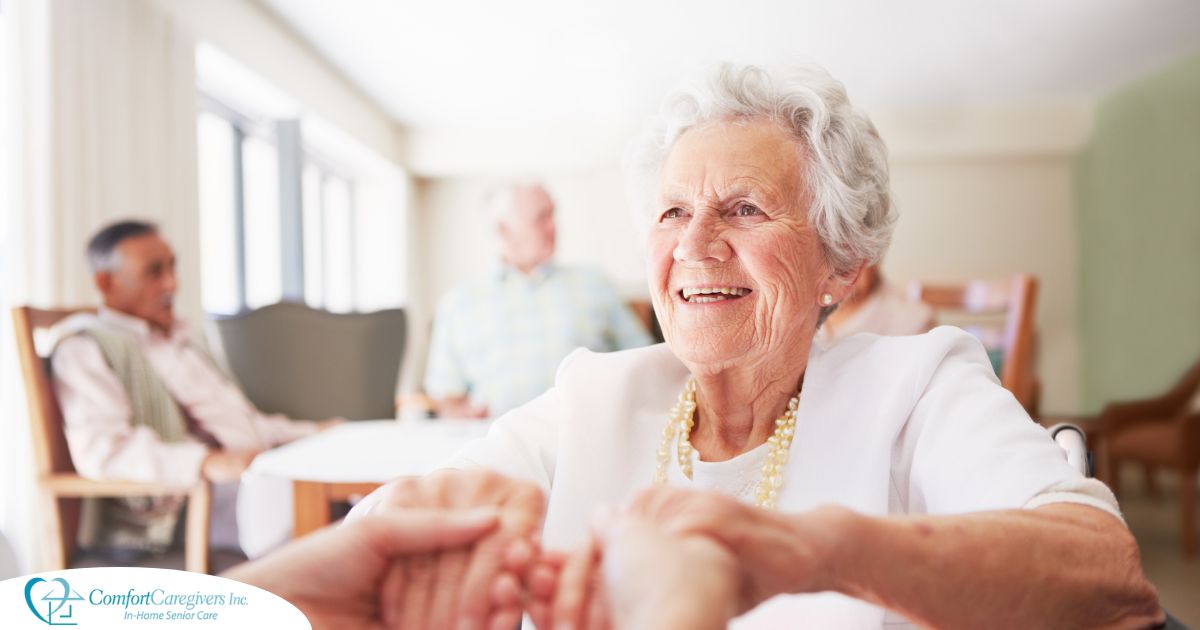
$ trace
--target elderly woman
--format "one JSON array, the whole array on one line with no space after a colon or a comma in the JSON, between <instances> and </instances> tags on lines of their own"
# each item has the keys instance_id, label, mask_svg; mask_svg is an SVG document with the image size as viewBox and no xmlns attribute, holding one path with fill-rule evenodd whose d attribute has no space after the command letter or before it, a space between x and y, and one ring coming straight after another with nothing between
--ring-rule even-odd
<instances>
[{"instance_id":1,"label":"elderly woman","mask_svg":"<svg viewBox=\"0 0 1200 630\"><path fill-rule=\"evenodd\" d=\"M577 570L555 587L555 570L530 572L537 532L545 549L568 549L588 540L589 521L599 505L642 505L643 516L670 535L715 541L737 560L713 565L735 582L737 627L875 627L895 623L942 627L1138 627L1160 619L1156 593L1142 575L1137 547L1106 487L1075 472L1049 437L999 384L978 341L953 327L909 337L858 336L823 351L812 343L817 328L847 295L861 270L884 254L895 223L885 146L866 117L851 107L841 84L817 68L718 67L707 80L671 95L632 172L650 288L666 344L604 355L578 350L561 363L552 390L497 420L486 439L467 447L447 472L391 483L358 508L359 513L398 507L491 505L501 509L501 530L472 551L429 558L403 571L412 622L444 623L447 609L464 615L464 628L490 619L503 627L519 610L517 577L527 577L535 617L570 624L584 621ZM670 597L689 602L686 579Z\"/></svg>"}]
</instances>

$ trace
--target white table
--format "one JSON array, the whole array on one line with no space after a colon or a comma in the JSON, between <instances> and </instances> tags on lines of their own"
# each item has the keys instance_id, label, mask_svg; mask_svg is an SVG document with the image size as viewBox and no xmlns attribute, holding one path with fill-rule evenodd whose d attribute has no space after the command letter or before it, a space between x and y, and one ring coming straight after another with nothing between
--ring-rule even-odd
<instances>
[{"instance_id":1,"label":"white table","mask_svg":"<svg viewBox=\"0 0 1200 630\"><path fill-rule=\"evenodd\" d=\"M466 444L485 435L490 423L485 421L441 419L436 421L416 420L401 421L389 420L351 422L260 454L242 476L237 503L238 538L243 551L251 558L257 557L293 538L329 523L329 502L348 500L360 496L397 477L426 474L450 459Z\"/></svg>"}]
</instances>

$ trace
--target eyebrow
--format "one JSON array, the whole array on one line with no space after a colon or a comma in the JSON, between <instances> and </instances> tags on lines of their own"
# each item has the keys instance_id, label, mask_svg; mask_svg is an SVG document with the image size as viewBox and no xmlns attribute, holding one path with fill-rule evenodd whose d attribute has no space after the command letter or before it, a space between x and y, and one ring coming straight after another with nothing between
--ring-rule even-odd
<instances>
[{"instance_id":1,"label":"eyebrow","mask_svg":"<svg viewBox=\"0 0 1200 630\"><path fill-rule=\"evenodd\" d=\"M750 186L742 182L738 182L729 187L719 191L717 199L722 202L741 197L760 200L766 203L778 205L781 201L778 194L763 188ZM668 203L683 202L690 202L693 196L687 189L675 186L664 191L660 194L659 199ZM712 198L707 193L704 198Z\"/></svg>"}]
</instances>

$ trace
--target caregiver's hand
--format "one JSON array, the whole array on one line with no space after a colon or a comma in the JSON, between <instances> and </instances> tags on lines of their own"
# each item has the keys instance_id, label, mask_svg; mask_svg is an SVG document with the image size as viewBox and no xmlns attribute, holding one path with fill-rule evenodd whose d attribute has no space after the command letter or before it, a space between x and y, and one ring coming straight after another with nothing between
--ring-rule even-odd
<instances>
[{"instance_id":1,"label":"caregiver's hand","mask_svg":"<svg viewBox=\"0 0 1200 630\"><path fill-rule=\"evenodd\" d=\"M450 550L418 557L394 566L382 587L386 590L394 590L402 600L402 624L405 629L445 628L457 621L459 629L486 628L512 629L519 622L522 610L521 585L537 553L535 541L545 512L545 495L537 485L481 469L440 470L427 476L398 479L377 490L352 517L356 517L364 511L376 514L416 509L466 509L476 507L494 507L499 517L499 527L468 549Z\"/></svg>"},{"instance_id":2,"label":"caregiver's hand","mask_svg":"<svg viewBox=\"0 0 1200 630\"><path fill-rule=\"evenodd\" d=\"M498 519L493 509L484 508L459 512L439 511L415 511L367 516L343 527L327 528L291 543L263 558L237 566L225 573L225 577L257 586L282 597L297 607L317 630L399 627L401 602L381 594L383 580L395 563L402 564L414 555L466 548L498 527Z\"/></svg>"}]
</instances>

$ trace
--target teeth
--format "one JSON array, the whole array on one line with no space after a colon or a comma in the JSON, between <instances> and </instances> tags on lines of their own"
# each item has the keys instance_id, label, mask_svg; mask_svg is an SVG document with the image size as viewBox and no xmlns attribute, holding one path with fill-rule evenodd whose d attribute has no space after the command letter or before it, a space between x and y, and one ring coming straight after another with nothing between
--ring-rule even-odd
<instances>
[{"instance_id":1,"label":"teeth","mask_svg":"<svg viewBox=\"0 0 1200 630\"><path fill-rule=\"evenodd\" d=\"M750 293L750 289L733 287L702 287L698 288L683 288L682 293L685 300L692 300L693 297L699 295L707 295L716 294L729 295L741 297ZM704 299L705 302L714 301L719 298L711 298L709 299Z\"/></svg>"}]
</instances>

